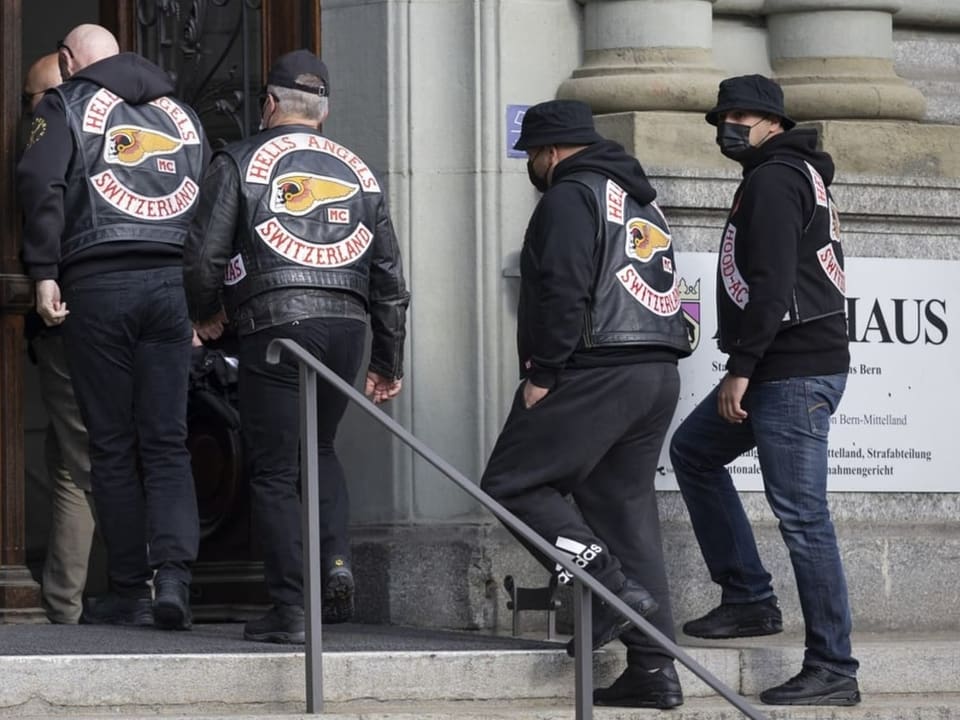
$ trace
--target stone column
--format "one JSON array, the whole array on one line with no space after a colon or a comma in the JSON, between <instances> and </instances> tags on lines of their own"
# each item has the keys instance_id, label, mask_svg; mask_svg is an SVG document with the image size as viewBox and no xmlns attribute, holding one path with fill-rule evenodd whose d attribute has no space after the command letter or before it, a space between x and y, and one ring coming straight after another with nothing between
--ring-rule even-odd
<instances>
[{"instance_id":1,"label":"stone column","mask_svg":"<svg viewBox=\"0 0 960 720\"><path fill-rule=\"evenodd\" d=\"M560 88L558 95L563 98L582 100L590 104L596 114L629 111L706 111L714 101L720 75L712 60L712 0L579 0L585 4L584 45L584 62Z\"/></svg>"},{"instance_id":2,"label":"stone column","mask_svg":"<svg viewBox=\"0 0 960 720\"><path fill-rule=\"evenodd\" d=\"M895 74L893 66L893 15L905 4L902 0L768 0L764 6L768 21L771 62L778 80L784 88L788 111L796 120L859 119L920 120L925 112L925 101L921 93Z\"/></svg>"},{"instance_id":3,"label":"stone column","mask_svg":"<svg viewBox=\"0 0 960 720\"><path fill-rule=\"evenodd\" d=\"M559 88L557 97L582 100L593 108L598 129L602 134L621 143L647 166L674 166L681 158L686 165L715 167L722 161L713 144L713 136L704 123L703 114L715 103L718 85L723 76L713 61L712 0L578 0L585 5L583 31L584 61Z\"/></svg>"}]
</instances>

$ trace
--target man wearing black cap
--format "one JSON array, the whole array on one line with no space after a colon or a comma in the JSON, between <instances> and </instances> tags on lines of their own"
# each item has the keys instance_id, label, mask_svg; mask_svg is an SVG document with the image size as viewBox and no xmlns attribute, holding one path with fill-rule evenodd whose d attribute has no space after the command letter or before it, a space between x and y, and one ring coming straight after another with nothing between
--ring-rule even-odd
<instances>
[{"instance_id":1,"label":"man wearing black cap","mask_svg":"<svg viewBox=\"0 0 960 720\"><path fill-rule=\"evenodd\" d=\"M768 571L762 565L750 525L726 465L756 447L767 497L791 556L806 628L806 652L800 674L760 695L766 704L854 705L860 700L856 676L858 664L851 654L851 619L845 578L826 498L829 424L843 394L849 362L844 296L845 280L837 211L828 188L835 172L831 156L817 150L817 131L793 128L795 124L784 112L782 89L767 77L752 75L722 81L717 106L705 117L716 129L721 153L743 165L743 176L723 231L718 262L717 301L720 349L729 355L726 376L684 421L673 436L670 455L711 578L722 587L721 604L703 617L684 624L685 634L706 638L748 637L782 632L781 615Z\"/></svg>"},{"instance_id":2,"label":"man wearing black cap","mask_svg":"<svg viewBox=\"0 0 960 720\"><path fill-rule=\"evenodd\" d=\"M529 180L543 194L528 224L522 252L518 331L521 383L481 482L483 489L605 585L667 636L673 638L673 621L664 566L654 482L659 455L679 394L678 359L691 351L682 317L674 252L668 224L654 201L656 195L637 160L596 133L590 108L582 102L559 100L537 104L527 111L516 148L527 151ZM594 600L593 648L620 637L627 646L627 669L611 687L594 691L595 704L664 708L682 705L682 692L672 660L607 604ZM569 583L572 576L560 570L559 581Z\"/></svg>"},{"instance_id":3,"label":"man wearing black cap","mask_svg":"<svg viewBox=\"0 0 960 720\"><path fill-rule=\"evenodd\" d=\"M58 46L58 62L65 82L45 95L36 110L28 146L18 166L18 185L25 216L23 257L36 286L36 307L46 326L61 327L73 385L88 436L92 487L99 529L107 547L110 593L87 603L81 622L190 628L189 588L199 540L197 504L186 438L187 391L192 335L181 281L183 245L196 201L207 148L203 130L193 110L171 96L175 88L166 72L137 55L119 52L116 38L102 26L86 24L74 28Z\"/></svg>"},{"instance_id":4,"label":"man wearing black cap","mask_svg":"<svg viewBox=\"0 0 960 720\"><path fill-rule=\"evenodd\" d=\"M239 399L244 449L259 535L263 544L266 581L274 607L263 617L245 624L244 637L253 641L304 643L304 625L299 464L299 380L297 363L285 356L277 366L266 363L266 349L274 338L289 338L300 344L343 378L353 383L363 358L368 314L373 332L371 358L366 377L366 392L377 404L395 397L401 390L406 309L409 302L398 245L380 182L364 161L351 151L322 135L318 128L328 113L329 77L325 63L305 49L282 55L270 69L262 103L262 132L216 153L202 184L199 210L191 228L185 255L185 281L190 312L203 339L218 337L227 319L241 337ZM354 581L349 562L348 499L343 469L334 450L334 439L348 401L323 381L317 389L323 612L325 622L345 622L353 614Z\"/></svg>"}]
</instances>

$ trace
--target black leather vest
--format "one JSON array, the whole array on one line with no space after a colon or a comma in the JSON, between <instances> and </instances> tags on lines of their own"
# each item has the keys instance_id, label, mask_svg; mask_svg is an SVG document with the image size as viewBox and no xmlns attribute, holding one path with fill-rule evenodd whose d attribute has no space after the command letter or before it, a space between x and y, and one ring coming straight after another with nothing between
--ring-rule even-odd
<instances>
[{"instance_id":1,"label":"black leather vest","mask_svg":"<svg viewBox=\"0 0 960 720\"><path fill-rule=\"evenodd\" d=\"M773 163L786 165L804 176L811 189L814 202L814 211L808 221L799 243L797 274L788 309L780 324L782 329L828 316L845 312L845 284L844 257L841 243L839 213L830 192L820 175L811 164L798 160L776 159L757 167ZM752 172L742 183L736 194L733 208L724 229L718 258L717 297L720 350L727 352L726 343L739 335L739 320L749 299L749 288L740 271L744 261L742 246L737 243L737 214L740 205L739 201L756 172Z\"/></svg>"},{"instance_id":2,"label":"black leather vest","mask_svg":"<svg viewBox=\"0 0 960 720\"><path fill-rule=\"evenodd\" d=\"M586 187L594 194L600 213L597 241L598 254L593 292L589 302L582 343L584 347L627 345L658 346L675 350L681 355L688 355L691 350L685 323L682 318L679 282L674 260L674 246L667 221L654 202L643 206L612 180L595 173L575 173L562 178L561 182L576 182Z\"/></svg>"},{"instance_id":3,"label":"black leather vest","mask_svg":"<svg viewBox=\"0 0 960 720\"><path fill-rule=\"evenodd\" d=\"M369 268L382 188L369 167L351 151L306 126L281 126L258 134L223 150L235 161L242 184L240 217L238 221L239 253L229 261L226 271L224 293L229 314L253 296L278 288L309 287L351 291L366 301L368 297Z\"/></svg>"},{"instance_id":4,"label":"black leather vest","mask_svg":"<svg viewBox=\"0 0 960 720\"><path fill-rule=\"evenodd\" d=\"M142 105L130 105L108 90L92 82L80 80L67 83L55 90L62 98L76 150L68 173L64 204L65 226L61 244L61 258L66 261L75 253L104 242L139 240L182 246L199 193L199 180L202 173L203 147L200 123L191 108L169 97L162 97Z\"/></svg>"}]
</instances>

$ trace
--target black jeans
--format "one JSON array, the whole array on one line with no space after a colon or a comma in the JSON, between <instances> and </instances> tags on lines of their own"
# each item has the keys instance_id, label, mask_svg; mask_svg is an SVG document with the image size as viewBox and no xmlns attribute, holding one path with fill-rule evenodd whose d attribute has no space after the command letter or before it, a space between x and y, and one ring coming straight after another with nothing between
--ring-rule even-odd
<instances>
[{"instance_id":1,"label":"black jeans","mask_svg":"<svg viewBox=\"0 0 960 720\"><path fill-rule=\"evenodd\" d=\"M354 382L363 357L367 323L359 320L336 318L312 318L265 329L242 338L240 355L239 398L244 450L251 487L256 528L264 549L265 579L272 602L281 605L303 605L303 575L299 461L299 373L297 361L288 354L283 354L279 365L268 364L265 359L268 345L274 338L288 338L298 343L348 382ZM321 558L336 556L349 557L349 502L344 472L334 447L337 428L346 408L347 399L319 377L317 391L318 423L318 461Z\"/></svg>"},{"instance_id":2,"label":"black jeans","mask_svg":"<svg viewBox=\"0 0 960 720\"><path fill-rule=\"evenodd\" d=\"M178 267L117 272L81 278L62 290L70 312L63 326L71 373L81 414L88 430L92 488L97 514L97 521L107 548L111 589L123 595L144 595L153 569L164 575L189 583L199 541L198 512L189 454L186 448L186 407L192 333L182 283L182 268Z\"/></svg>"},{"instance_id":3,"label":"black jeans","mask_svg":"<svg viewBox=\"0 0 960 720\"><path fill-rule=\"evenodd\" d=\"M480 484L483 489L560 550L581 558L586 570L615 592L627 576L644 585L657 601L660 609L646 618L668 638L674 639L674 625L664 562L654 482L662 445L679 396L679 376L675 363L648 363L562 371L554 389L530 410L523 407L522 382ZM671 662L642 632L633 628L620 637L628 649L628 663L653 669ZM555 565L537 552L533 553L551 571ZM575 508L566 496L573 496Z\"/></svg>"}]
</instances>

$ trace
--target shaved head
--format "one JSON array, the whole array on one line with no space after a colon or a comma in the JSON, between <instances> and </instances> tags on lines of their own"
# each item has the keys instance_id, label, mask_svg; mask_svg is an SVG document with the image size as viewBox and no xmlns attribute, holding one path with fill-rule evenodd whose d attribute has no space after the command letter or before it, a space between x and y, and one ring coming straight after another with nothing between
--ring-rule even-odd
<instances>
[{"instance_id":1,"label":"shaved head","mask_svg":"<svg viewBox=\"0 0 960 720\"><path fill-rule=\"evenodd\" d=\"M34 110L42 98L45 91L59 85L62 81L58 61L58 53L51 53L40 58L33 63L28 70L24 84L23 93L25 102L29 103L30 111Z\"/></svg>"},{"instance_id":2,"label":"shaved head","mask_svg":"<svg viewBox=\"0 0 960 720\"><path fill-rule=\"evenodd\" d=\"M62 42L58 54L61 72L65 79L94 63L119 53L119 45L113 34L104 27L93 24L82 24L71 30Z\"/></svg>"}]
</instances>

